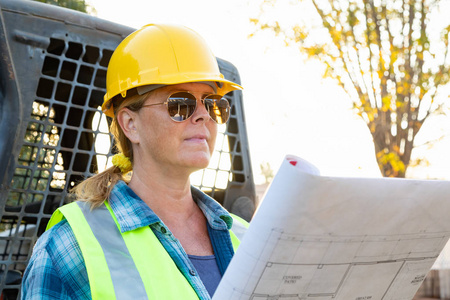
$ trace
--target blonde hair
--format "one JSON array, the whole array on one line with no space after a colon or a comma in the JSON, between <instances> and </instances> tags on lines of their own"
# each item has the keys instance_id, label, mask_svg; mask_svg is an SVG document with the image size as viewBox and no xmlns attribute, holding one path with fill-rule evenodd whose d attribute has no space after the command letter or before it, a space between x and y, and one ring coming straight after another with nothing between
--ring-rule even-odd
<instances>
[{"instance_id":1,"label":"blonde hair","mask_svg":"<svg viewBox=\"0 0 450 300\"><path fill-rule=\"evenodd\" d=\"M105 170L84 180L71 189L71 194L75 196L77 200L88 202L90 202L92 208L102 205L104 201L109 199L110 193L117 182L121 180L129 183L129 176L124 176L119 167L113 166ZM113 102L114 108L114 117L110 126L110 132L114 135L115 145L118 153L123 153L130 161L133 165L133 158L132 143L125 135L117 120L117 112L123 108L127 108L132 111L136 111L140 110L146 100L153 91L148 92L148 93L141 95L134 93L127 93L132 95L124 99L119 96L118 99Z\"/></svg>"}]
</instances>

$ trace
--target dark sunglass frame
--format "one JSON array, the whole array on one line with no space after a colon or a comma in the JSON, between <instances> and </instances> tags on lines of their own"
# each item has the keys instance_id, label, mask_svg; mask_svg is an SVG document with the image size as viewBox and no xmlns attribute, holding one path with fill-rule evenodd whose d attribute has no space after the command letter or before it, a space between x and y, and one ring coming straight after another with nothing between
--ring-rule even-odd
<instances>
[{"instance_id":1,"label":"dark sunglass frame","mask_svg":"<svg viewBox=\"0 0 450 300\"><path fill-rule=\"evenodd\" d=\"M168 114L173 121L178 122L182 122L188 120L196 112L198 100L190 91L178 91L170 94L165 102L144 105L141 107L150 107L158 105L166 105ZM205 96L200 100L205 107L209 114L210 118L218 124L224 124L228 121L230 113L230 105L227 99L220 95L214 94L210 94Z\"/></svg>"}]
</instances>

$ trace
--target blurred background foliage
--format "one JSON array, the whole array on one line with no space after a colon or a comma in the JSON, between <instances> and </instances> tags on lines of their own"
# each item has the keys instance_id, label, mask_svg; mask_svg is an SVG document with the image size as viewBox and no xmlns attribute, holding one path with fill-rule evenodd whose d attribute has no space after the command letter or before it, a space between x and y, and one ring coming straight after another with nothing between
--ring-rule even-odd
<instances>
[{"instance_id":1,"label":"blurred background foliage","mask_svg":"<svg viewBox=\"0 0 450 300\"><path fill-rule=\"evenodd\" d=\"M404 177L408 166L419 163L411 161L411 153L415 146L414 141L424 122L432 115L445 113L445 107L449 104L448 95L444 88L450 79L449 73L450 69L449 44L450 19L435 17L443 13L440 8L443 1L421 0L328 0L299 0L289 1L290 6L314 12L314 14L303 14L295 19L274 17L274 13L279 5L287 5L284 0L266 0L262 2L259 15L249 20L255 25L255 30L250 36L258 34L262 31L269 31L282 39L287 46L295 46L308 59L317 59L325 65L323 76L334 79L345 91L352 101L354 110L366 123L373 138L377 162L383 176L390 177Z\"/></svg>"}]
</instances>

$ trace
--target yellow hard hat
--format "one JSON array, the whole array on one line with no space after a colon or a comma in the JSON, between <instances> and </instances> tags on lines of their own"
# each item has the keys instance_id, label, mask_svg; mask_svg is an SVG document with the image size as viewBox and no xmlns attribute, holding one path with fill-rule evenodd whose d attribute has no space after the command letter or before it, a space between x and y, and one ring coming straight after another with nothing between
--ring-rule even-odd
<instances>
[{"instance_id":1,"label":"yellow hard hat","mask_svg":"<svg viewBox=\"0 0 450 300\"><path fill-rule=\"evenodd\" d=\"M130 89L149 86L157 87L167 85L194 82L202 82L213 84L218 94L223 95L233 90L242 89L240 85L225 79L220 71L215 57L202 37L187 27L175 25L149 24L131 34L122 41L114 52L108 66L106 82L106 92L102 109L107 116L114 117L111 100L119 94L124 98Z\"/></svg>"}]
</instances>

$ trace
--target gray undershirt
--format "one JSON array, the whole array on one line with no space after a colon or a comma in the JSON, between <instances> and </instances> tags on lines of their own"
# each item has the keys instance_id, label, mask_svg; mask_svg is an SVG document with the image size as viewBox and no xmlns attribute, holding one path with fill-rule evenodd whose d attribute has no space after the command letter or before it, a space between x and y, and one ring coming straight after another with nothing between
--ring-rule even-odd
<instances>
[{"instance_id":1,"label":"gray undershirt","mask_svg":"<svg viewBox=\"0 0 450 300\"><path fill-rule=\"evenodd\" d=\"M192 263L197 271L197 272L211 297L212 297L221 279L222 275L221 275L214 255L207 256L203 256L187 255Z\"/></svg>"}]
</instances>

